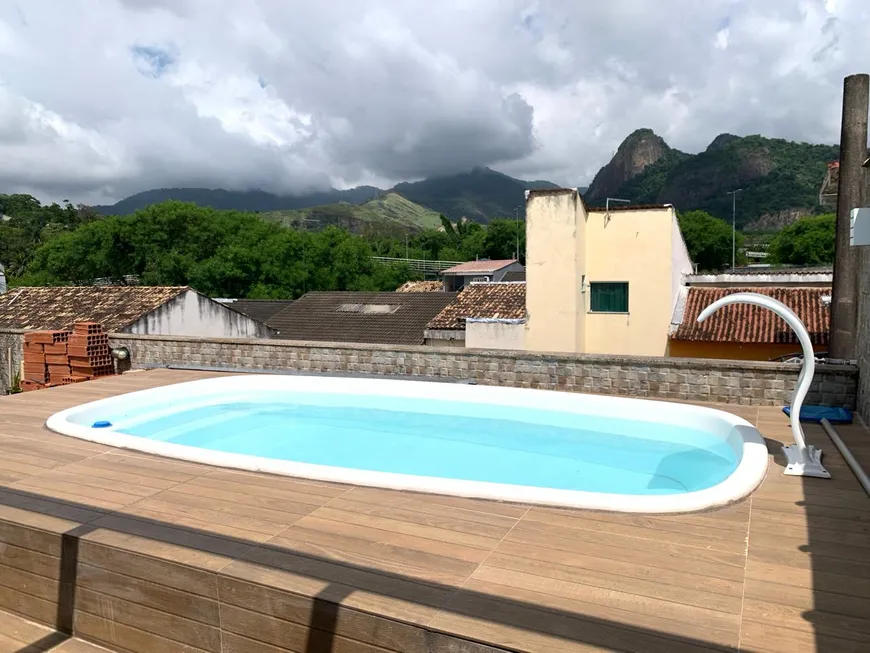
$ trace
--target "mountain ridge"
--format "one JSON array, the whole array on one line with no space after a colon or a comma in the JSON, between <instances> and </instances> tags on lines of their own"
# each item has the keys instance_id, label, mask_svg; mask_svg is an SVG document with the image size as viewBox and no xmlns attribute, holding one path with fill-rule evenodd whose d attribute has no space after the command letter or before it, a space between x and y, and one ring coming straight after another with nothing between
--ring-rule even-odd
<instances>
[{"instance_id":1,"label":"mountain ridge","mask_svg":"<svg viewBox=\"0 0 870 653\"><path fill-rule=\"evenodd\" d=\"M603 182L593 184L585 197L590 204L603 204L607 197L619 197L639 204L660 203L672 204L682 211L704 210L717 217L730 219L734 205L730 191L740 189L736 204L736 222L739 228L751 224L767 224L775 215L777 220L820 212L818 194L829 162L839 159L839 146L813 144L769 138L758 135L740 136L724 133L719 135L701 152L692 155L673 148L649 129L636 131L623 141L613 158L595 177Z\"/></svg>"},{"instance_id":2,"label":"mountain ridge","mask_svg":"<svg viewBox=\"0 0 870 653\"><path fill-rule=\"evenodd\" d=\"M802 143L753 135L743 137L725 133L716 136L705 149L693 155L672 147L651 129L644 128L633 131L620 145L613 158L598 171L588 189L580 189L590 206L604 205L607 197L626 199L636 204L670 203L682 211L703 210L721 218L731 219L732 201L729 191L742 189L737 201L737 226L778 222L791 216L821 212L817 196L829 162L839 158L839 146ZM352 211L341 205L359 206L394 192L416 207L394 203L385 207L383 222L396 226L404 222L413 227L432 222L426 211L442 214L453 222L465 218L484 223L495 218L512 217L525 208L524 193L530 189L559 187L546 180L524 181L483 166L465 172L400 183L387 190L365 185L345 190L332 189L297 195L278 195L259 190L241 191L194 188L153 189L130 196L113 205L93 207L102 214L129 214L144 206L169 199L188 201L218 209L231 209L264 213L287 213L316 209L330 223L357 226L377 222L368 209Z\"/></svg>"},{"instance_id":3,"label":"mountain ridge","mask_svg":"<svg viewBox=\"0 0 870 653\"><path fill-rule=\"evenodd\" d=\"M260 213L308 209L345 203L359 205L393 191L407 200L455 220L466 218L484 223L493 218L513 216L516 206L524 211L524 194L526 189L545 188L558 188L556 184L544 180L524 181L485 167L477 167L467 172L433 177L414 182L402 182L389 189L364 186L343 190L332 189L297 195L279 195L260 190L232 191L221 189L189 188L167 188L147 190L128 197L112 205L94 206L94 210L102 214L130 214L148 205L168 200L189 201L216 209L253 211Z\"/></svg>"}]
</instances>

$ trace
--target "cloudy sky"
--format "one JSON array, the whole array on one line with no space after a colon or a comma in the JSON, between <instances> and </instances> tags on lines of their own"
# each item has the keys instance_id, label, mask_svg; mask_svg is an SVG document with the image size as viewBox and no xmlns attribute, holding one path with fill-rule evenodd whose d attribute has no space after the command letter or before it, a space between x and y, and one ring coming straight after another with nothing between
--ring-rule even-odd
<instances>
[{"instance_id":1,"label":"cloudy sky","mask_svg":"<svg viewBox=\"0 0 870 653\"><path fill-rule=\"evenodd\" d=\"M192 186L296 192L308 188L368 183L388 187L393 182L488 165L512 175L574 186L586 184L629 132L643 126L653 128L673 146L695 153L721 132L754 133L817 142L837 142L843 75L870 70L870 2L863 0L439 0L0 0L0 192L29 192L44 200L99 203L153 187Z\"/></svg>"}]
</instances>

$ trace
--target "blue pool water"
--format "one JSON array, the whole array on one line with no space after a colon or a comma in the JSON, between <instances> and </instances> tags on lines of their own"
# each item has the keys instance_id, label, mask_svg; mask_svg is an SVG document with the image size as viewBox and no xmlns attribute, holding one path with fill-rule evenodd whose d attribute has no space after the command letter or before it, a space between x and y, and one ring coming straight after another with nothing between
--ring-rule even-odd
<instances>
[{"instance_id":1,"label":"blue pool water","mask_svg":"<svg viewBox=\"0 0 870 653\"><path fill-rule=\"evenodd\" d=\"M373 396L355 397L313 393L285 393L273 395L241 396L222 404L194 406L151 416L131 415L112 420L120 433L218 451L364 470L572 490L628 494L674 494L700 490L723 482L735 469L739 461L732 448L720 438L703 431L618 417L594 417L564 412L436 400Z\"/></svg>"}]
</instances>

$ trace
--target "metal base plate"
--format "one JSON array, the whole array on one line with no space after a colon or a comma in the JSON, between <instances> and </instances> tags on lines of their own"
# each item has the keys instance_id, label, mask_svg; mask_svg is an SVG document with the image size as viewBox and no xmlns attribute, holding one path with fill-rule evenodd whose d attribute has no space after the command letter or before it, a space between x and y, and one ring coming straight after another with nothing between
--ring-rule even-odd
<instances>
[{"instance_id":1,"label":"metal base plate","mask_svg":"<svg viewBox=\"0 0 870 653\"><path fill-rule=\"evenodd\" d=\"M805 476L828 479L832 477L829 473L820 462L823 454L822 450L812 445L808 445L806 449L806 460L802 459L800 450L796 444L783 446L783 451L787 461L787 465L784 472L785 475L800 476Z\"/></svg>"}]
</instances>

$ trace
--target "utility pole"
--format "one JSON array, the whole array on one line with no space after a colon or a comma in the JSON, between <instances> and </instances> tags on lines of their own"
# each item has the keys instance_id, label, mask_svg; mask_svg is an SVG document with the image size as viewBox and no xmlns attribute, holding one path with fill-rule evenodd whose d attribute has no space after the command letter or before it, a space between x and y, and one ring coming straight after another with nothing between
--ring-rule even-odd
<instances>
[{"instance_id":1,"label":"utility pole","mask_svg":"<svg viewBox=\"0 0 870 653\"><path fill-rule=\"evenodd\" d=\"M742 188L727 192L732 196L732 270L736 268L736 199L737 193L742 192Z\"/></svg>"},{"instance_id":2,"label":"utility pole","mask_svg":"<svg viewBox=\"0 0 870 653\"><path fill-rule=\"evenodd\" d=\"M845 78L844 83L840 149L839 183L838 190L833 285L831 311L831 326L829 356L834 359L851 360L855 358L855 340L857 326L858 278L858 251L850 246L850 213L853 208L861 207L864 199L864 173L863 164L867 157L868 115L870 108L870 77L866 74L856 74Z\"/></svg>"}]
</instances>

